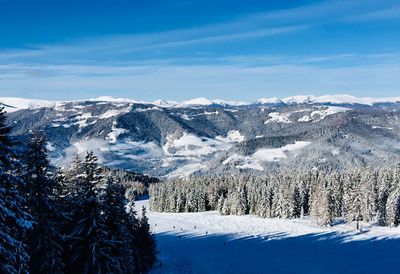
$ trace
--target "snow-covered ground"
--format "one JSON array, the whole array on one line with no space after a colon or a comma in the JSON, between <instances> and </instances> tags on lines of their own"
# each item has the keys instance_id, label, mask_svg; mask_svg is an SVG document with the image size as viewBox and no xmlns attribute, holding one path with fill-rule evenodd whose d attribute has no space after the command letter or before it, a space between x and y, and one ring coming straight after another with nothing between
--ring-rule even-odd
<instances>
[{"instance_id":1,"label":"snow-covered ground","mask_svg":"<svg viewBox=\"0 0 400 274\"><path fill-rule=\"evenodd\" d=\"M262 165L263 162L276 162L287 158L290 154L295 157L301 150L301 149L311 144L311 142L305 141L297 141L293 144L289 144L279 148L267 149L263 148L258 150L254 153L252 155L246 156L239 155L235 153L222 162L223 164L227 164L231 162L237 163L235 168L242 169L252 169L261 171L265 169Z\"/></svg>"},{"instance_id":2,"label":"snow-covered ground","mask_svg":"<svg viewBox=\"0 0 400 274\"><path fill-rule=\"evenodd\" d=\"M398 257L400 253L400 228L390 228L374 226L364 224L362 231L355 230L355 224L339 223L332 227L326 228L319 227L309 219L284 220L278 219L265 219L252 216L221 216L216 212L190 213L159 213L148 211L148 215L152 230L156 237L159 253L159 262L152 273L309 273L400 273L398 262ZM137 201L136 206L139 210L144 204L148 209L148 201Z\"/></svg>"}]
</instances>

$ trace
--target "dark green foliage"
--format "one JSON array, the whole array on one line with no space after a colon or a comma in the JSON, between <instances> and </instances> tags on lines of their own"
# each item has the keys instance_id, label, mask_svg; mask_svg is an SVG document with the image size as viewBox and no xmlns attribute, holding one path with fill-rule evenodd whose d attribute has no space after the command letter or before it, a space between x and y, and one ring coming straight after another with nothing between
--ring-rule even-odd
<instances>
[{"instance_id":1,"label":"dark green foliage","mask_svg":"<svg viewBox=\"0 0 400 274\"><path fill-rule=\"evenodd\" d=\"M73 206L75 210L73 226L68 237L70 258L67 269L67 273L143 273L151 267L155 260L155 252L150 254L146 253L151 251L147 245L153 246L154 243L149 230L144 231L141 224L137 222L135 214L132 208L126 211L127 201L125 197L125 187L118 183L112 181L112 177L105 179L93 153L89 152L83 162L84 174L74 176L77 180L76 192L73 196ZM146 258L154 258L152 261Z\"/></svg>"},{"instance_id":2,"label":"dark green foliage","mask_svg":"<svg viewBox=\"0 0 400 274\"><path fill-rule=\"evenodd\" d=\"M83 162L75 158L70 169L66 171L52 167L47 159L46 138L37 132L29 140L23 157L16 155L17 148L22 151L21 146L17 147L9 137L10 129L5 126L6 119L3 110L0 108L0 273L22 274L27 273L97 273L145 273L151 268L156 259L155 243L150 231L146 215L139 222L133 207L133 201L130 205L125 197L126 188L122 182L127 183L131 178L144 179L146 187L155 180L135 173L119 178L122 171L106 173L99 165L96 156L90 151ZM24 162L18 162L22 157Z\"/></svg>"},{"instance_id":3,"label":"dark green foliage","mask_svg":"<svg viewBox=\"0 0 400 274\"><path fill-rule=\"evenodd\" d=\"M107 240L107 234L105 218L101 211L101 206L99 198L97 194L100 191L99 186L103 183L103 179L100 168L97 163L97 159L91 151L86 156L83 165L84 169L84 173L77 177L82 179L78 181L76 198L73 203L75 211L73 219L74 226L69 236L71 249L70 250L71 255L68 264L68 273L101 273L109 269L110 265L117 263L117 259L113 258L109 255L109 250L112 246Z\"/></svg>"},{"instance_id":4,"label":"dark green foliage","mask_svg":"<svg viewBox=\"0 0 400 274\"><path fill-rule=\"evenodd\" d=\"M9 137L10 129L6 125L6 117L2 107L0 109L0 273L28 273L28 265L29 257L26 244L26 235L32 226L31 217L25 210L24 206L25 200L22 194L22 190L24 187L23 182L19 176L19 166L17 158L13 151L15 146Z\"/></svg>"},{"instance_id":5,"label":"dark green foliage","mask_svg":"<svg viewBox=\"0 0 400 274\"><path fill-rule=\"evenodd\" d=\"M293 206L292 217L295 218L299 218L301 215L302 210L301 197L300 193L299 188L295 185L293 189L292 199L293 201Z\"/></svg>"},{"instance_id":6,"label":"dark green foliage","mask_svg":"<svg viewBox=\"0 0 400 274\"><path fill-rule=\"evenodd\" d=\"M144 206L142 209L142 216L139 223L134 242L137 250L136 254L135 259L137 266L135 273L147 273L156 260L156 246L155 241L152 235L151 236L150 228L146 214L146 209Z\"/></svg>"},{"instance_id":7,"label":"dark green foliage","mask_svg":"<svg viewBox=\"0 0 400 274\"><path fill-rule=\"evenodd\" d=\"M130 244L134 238L134 233L130 232L129 227L131 224L128 213L126 211L126 204L127 202L124 196L126 188L119 183L115 183L109 178L101 198L102 206L102 212L104 213L104 217L106 234L106 240L109 245L109 254L114 260L112 264L105 265L107 273L133 273L135 267L134 254Z\"/></svg>"},{"instance_id":8,"label":"dark green foliage","mask_svg":"<svg viewBox=\"0 0 400 274\"><path fill-rule=\"evenodd\" d=\"M61 224L64 220L61 208L57 207L55 192L55 182L50 176L49 167L49 163L47 159L46 142L44 136L39 134L32 137L30 141L26 155L27 155L25 178L28 192L27 193L28 200L27 207L34 220L33 230L29 234L28 241L31 259L30 262L30 269L31 273L62 273L63 269L62 254L63 256Z\"/></svg>"}]
</instances>

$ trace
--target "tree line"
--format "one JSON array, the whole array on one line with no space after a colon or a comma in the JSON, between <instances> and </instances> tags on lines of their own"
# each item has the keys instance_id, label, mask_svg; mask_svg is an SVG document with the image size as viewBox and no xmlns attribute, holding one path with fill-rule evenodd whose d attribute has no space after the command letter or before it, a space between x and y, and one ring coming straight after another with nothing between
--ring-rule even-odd
<instances>
[{"instance_id":1,"label":"tree line","mask_svg":"<svg viewBox=\"0 0 400 274\"><path fill-rule=\"evenodd\" d=\"M150 184L154 184L159 182L160 180L157 178L134 172L121 169L114 169L103 167L103 174L108 177L110 176L118 178L118 182L122 184L122 185L126 187L126 195L129 200L135 200L149 197L148 196L148 189Z\"/></svg>"},{"instance_id":2,"label":"tree line","mask_svg":"<svg viewBox=\"0 0 400 274\"><path fill-rule=\"evenodd\" d=\"M5 112L0 108L0 273L139 273L146 273L156 260L156 246L149 226L145 208L143 208L142 217L138 218L134 208L133 201L129 202L125 197L126 187L118 181L118 177L109 175L105 176L93 152L88 152L84 160L76 158L67 170L55 169L48 161L45 136L38 134L32 135L27 144L23 146L13 141L10 134L11 130L6 124Z\"/></svg>"},{"instance_id":3,"label":"tree line","mask_svg":"<svg viewBox=\"0 0 400 274\"><path fill-rule=\"evenodd\" d=\"M266 218L298 218L308 215L314 218L320 226L332 225L337 217L351 222L356 221L358 230L360 222L376 222L383 226L398 226L400 222L400 163L396 167L383 170L372 170L368 167L351 171L340 171L325 173L315 171L297 174L275 173L261 177L248 175L244 176L197 177L182 179L176 179L150 186L150 207L153 211L166 212L198 212L212 210L217 210L223 215L242 215L251 214Z\"/></svg>"}]
</instances>

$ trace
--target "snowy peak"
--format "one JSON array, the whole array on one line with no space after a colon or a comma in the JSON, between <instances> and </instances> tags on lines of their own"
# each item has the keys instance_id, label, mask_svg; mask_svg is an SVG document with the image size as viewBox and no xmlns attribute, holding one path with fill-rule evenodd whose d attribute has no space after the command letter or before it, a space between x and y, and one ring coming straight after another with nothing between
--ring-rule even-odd
<instances>
[{"instance_id":1,"label":"snowy peak","mask_svg":"<svg viewBox=\"0 0 400 274\"><path fill-rule=\"evenodd\" d=\"M198 97L200 98L196 98L186 101L182 102L181 104L186 106L197 105L203 105L201 106L208 105L212 105L213 103L214 102L204 97Z\"/></svg>"},{"instance_id":2,"label":"snowy peak","mask_svg":"<svg viewBox=\"0 0 400 274\"><path fill-rule=\"evenodd\" d=\"M239 101L227 101L219 99L211 100L205 97L201 97L181 102L158 100L152 102L142 101L126 98L117 98L109 96L72 101L65 101L61 102L44 100L8 97L0 97L0 106L5 107L6 111L11 112L23 109L33 109L45 107L49 108L58 106L59 105L73 102L75 103L92 101L95 102L118 103L143 104L152 105L165 108L188 108L195 107L216 106L227 107L225 106L265 105L277 106L282 105L307 104L344 105L364 105L373 106L374 104L387 103L400 103L400 97L377 98L367 97L357 97L345 94L339 94L337 95L326 95L322 96L302 95L288 97L281 99L273 97L274 98L260 98L252 104Z\"/></svg>"},{"instance_id":3,"label":"snowy peak","mask_svg":"<svg viewBox=\"0 0 400 274\"><path fill-rule=\"evenodd\" d=\"M22 109L32 109L46 107L54 107L57 103L58 102L52 101L42 100L32 99L28 99L12 97L0 97L0 106L3 106L7 112L13 112Z\"/></svg>"},{"instance_id":4,"label":"snowy peak","mask_svg":"<svg viewBox=\"0 0 400 274\"><path fill-rule=\"evenodd\" d=\"M217 99L211 100L207 98L203 97L199 97L199 98L192 99L190 100L184 101L173 106L174 107L182 107L201 106L228 106L235 106L248 105L248 103L240 101L226 101L221 99Z\"/></svg>"},{"instance_id":5,"label":"snowy peak","mask_svg":"<svg viewBox=\"0 0 400 274\"><path fill-rule=\"evenodd\" d=\"M160 107L173 107L173 106L178 104L177 102L173 101L162 100L158 99L160 100L156 100L152 102L152 104Z\"/></svg>"},{"instance_id":6,"label":"snowy peak","mask_svg":"<svg viewBox=\"0 0 400 274\"><path fill-rule=\"evenodd\" d=\"M282 103L283 102L279 99L274 97L272 98L261 98L256 101L255 104L259 105L263 105L276 104Z\"/></svg>"},{"instance_id":7,"label":"snowy peak","mask_svg":"<svg viewBox=\"0 0 400 274\"><path fill-rule=\"evenodd\" d=\"M81 100L84 101L93 101L108 102L125 103L140 103L140 102L133 99L125 98L118 98L110 96L100 96L102 97L88 99L86 100Z\"/></svg>"},{"instance_id":8,"label":"snowy peak","mask_svg":"<svg viewBox=\"0 0 400 274\"><path fill-rule=\"evenodd\" d=\"M356 105L356 104L363 105L367 105L371 106L375 104L382 103L400 103L400 97L375 98L371 97L357 97L345 94L338 94L336 95L328 95L320 96L306 95L302 95L287 97L282 99L274 98L263 98L259 99L254 103L259 105L278 104L283 103L288 105L295 104L318 104L316 103L325 104L332 104L341 105L345 104Z\"/></svg>"},{"instance_id":9,"label":"snowy peak","mask_svg":"<svg viewBox=\"0 0 400 274\"><path fill-rule=\"evenodd\" d=\"M317 97L316 97L312 95L297 95L299 96L294 96L283 98L282 101L283 102L286 104L309 104L318 101Z\"/></svg>"},{"instance_id":10,"label":"snowy peak","mask_svg":"<svg viewBox=\"0 0 400 274\"><path fill-rule=\"evenodd\" d=\"M375 98L373 97L355 97L350 95L344 94L342 95L329 95L317 97L316 98L315 102L318 103L322 103L343 104L351 104L372 105L380 103L399 103L400 101L400 97Z\"/></svg>"}]
</instances>

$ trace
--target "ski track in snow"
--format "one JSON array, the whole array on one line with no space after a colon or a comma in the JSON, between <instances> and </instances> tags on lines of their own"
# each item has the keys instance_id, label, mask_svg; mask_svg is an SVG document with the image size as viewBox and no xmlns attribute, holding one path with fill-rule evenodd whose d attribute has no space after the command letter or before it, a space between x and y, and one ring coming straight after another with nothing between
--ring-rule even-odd
<instances>
[{"instance_id":1,"label":"ski track in snow","mask_svg":"<svg viewBox=\"0 0 400 274\"><path fill-rule=\"evenodd\" d=\"M380 227L368 224L363 224L362 231L355 230L355 223L339 223L332 227L319 227L308 218L287 220L279 219L266 219L248 215L244 216L221 216L218 212L184 213L160 213L148 211L148 216L152 231L156 238L159 252L159 261L151 273L283 273L376 273L377 269L382 273L397 273L398 255L400 251L400 228ZM148 207L148 200L135 202L140 217L142 205Z\"/></svg>"}]
</instances>

